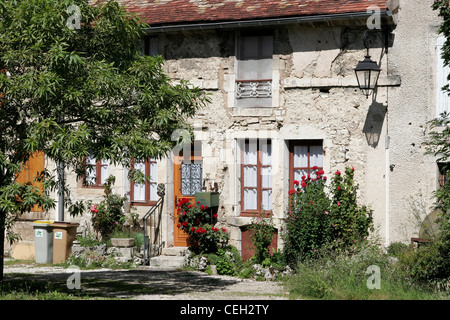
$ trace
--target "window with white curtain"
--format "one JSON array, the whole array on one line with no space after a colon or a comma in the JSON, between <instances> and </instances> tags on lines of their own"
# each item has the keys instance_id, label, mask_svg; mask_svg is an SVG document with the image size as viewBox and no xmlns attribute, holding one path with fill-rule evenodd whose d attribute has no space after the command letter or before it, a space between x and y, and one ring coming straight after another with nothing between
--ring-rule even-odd
<instances>
[{"instance_id":1,"label":"window with white curtain","mask_svg":"<svg viewBox=\"0 0 450 320\"><path fill-rule=\"evenodd\" d=\"M145 161L133 161L133 169L141 172L145 177L143 182L137 182L131 181L131 201L137 204L152 204L157 201L157 181L158 177L157 170L157 163L156 159L152 159Z\"/></svg>"},{"instance_id":2,"label":"window with white curtain","mask_svg":"<svg viewBox=\"0 0 450 320\"><path fill-rule=\"evenodd\" d=\"M85 162L86 169L85 174L84 181L84 185L88 187L100 187L104 185L109 175L109 167L110 161L106 159L106 160L102 159L98 160L93 156L91 155L86 157Z\"/></svg>"},{"instance_id":3,"label":"window with white curtain","mask_svg":"<svg viewBox=\"0 0 450 320\"><path fill-rule=\"evenodd\" d=\"M247 139L243 142L241 158L241 207L243 213L251 213L272 210L273 205L272 202L272 146L270 140L264 139Z\"/></svg>"},{"instance_id":4,"label":"window with white curtain","mask_svg":"<svg viewBox=\"0 0 450 320\"><path fill-rule=\"evenodd\" d=\"M441 113L446 112L450 112L450 97L447 92L443 91L442 87L449 84L449 82L447 78L450 73L450 67L444 65L444 61L442 57L442 48L444 44L445 40L445 36L439 36L437 43L437 56L436 79L436 116L439 117Z\"/></svg>"},{"instance_id":5,"label":"window with white curtain","mask_svg":"<svg viewBox=\"0 0 450 320\"><path fill-rule=\"evenodd\" d=\"M321 140L297 140L295 141L290 141L290 188L293 188L293 180L301 181L303 176L308 177L309 174L311 178L315 178L315 170L312 169L317 166L317 170L323 170L323 148Z\"/></svg>"}]
</instances>

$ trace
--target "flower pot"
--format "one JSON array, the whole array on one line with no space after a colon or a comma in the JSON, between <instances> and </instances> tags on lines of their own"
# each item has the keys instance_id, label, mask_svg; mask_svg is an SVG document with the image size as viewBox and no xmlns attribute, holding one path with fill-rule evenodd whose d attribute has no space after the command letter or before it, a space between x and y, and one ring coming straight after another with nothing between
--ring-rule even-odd
<instances>
[{"instance_id":1,"label":"flower pot","mask_svg":"<svg viewBox=\"0 0 450 320\"><path fill-rule=\"evenodd\" d=\"M111 242L112 246L117 247L133 247L134 245L134 238L111 238Z\"/></svg>"}]
</instances>

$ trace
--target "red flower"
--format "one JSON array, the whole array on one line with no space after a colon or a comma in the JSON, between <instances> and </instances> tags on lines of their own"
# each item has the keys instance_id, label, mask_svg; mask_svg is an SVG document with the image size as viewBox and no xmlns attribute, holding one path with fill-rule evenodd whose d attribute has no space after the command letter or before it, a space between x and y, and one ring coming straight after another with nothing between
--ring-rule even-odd
<instances>
[{"instance_id":1,"label":"red flower","mask_svg":"<svg viewBox=\"0 0 450 320\"><path fill-rule=\"evenodd\" d=\"M222 228L220 229L224 232L226 232L228 231L224 228Z\"/></svg>"},{"instance_id":2,"label":"red flower","mask_svg":"<svg viewBox=\"0 0 450 320\"><path fill-rule=\"evenodd\" d=\"M311 169L313 170L317 170L318 168L319 167L315 166Z\"/></svg>"},{"instance_id":3,"label":"red flower","mask_svg":"<svg viewBox=\"0 0 450 320\"><path fill-rule=\"evenodd\" d=\"M339 190L340 192L341 189L339 185L337 188L337 190Z\"/></svg>"},{"instance_id":4,"label":"red flower","mask_svg":"<svg viewBox=\"0 0 450 320\"><path fill-rule=\"evenodd\" d=\"M307 185L305 181L302 181L301 185L304 189Z\"/></svg>"},{"instance_id":5,"label":"red flower","mask_svg":"<svg viewBox=\"0 0 450 320\"><path fill-rule=\"evenodd\" d=\"M340 171L336 171L336 173L335 174L339 176L341 173Z\"/></svg>"},{"instance_id":6,"label":"red flower","mask_svg":"<svg viewBox=\"0 0 450 320\"><path fill-rule=\"evenodd\" d=\"M288 192L289 196L291 196L297 192L294 190L289 190Z\"/></svg>"},{"instance_id":7,"label":"red flower","mask_svg":"<svg viewBox=\"0 0 450 320\"><path fill-rule=\"evenodd\" d=\"M204 210L204 205L202 205L200 206L201 210Z\"/></svg>"},{"instance_id":8,"label":"red flower","mask_svg":"<svg viewBox=\"0 0 450 320\"><path fill-rule=\"evenodd\" d=\"M218 216L218 214L213 214L213 218L217 218Z\"/></svg>"},{"instance_id":9,"label":"red flower","mask_svg":"<svg viewBox=\"0 0 450 320\"><path fill-rule=\"evenodd\" d=\"M294 185L298 185L299 183L299 181L295 180L293 182Z\"/></svg>"},{"instance_id":10,"label":"red flower","mask_svg":"<svg viewBox=\"0 0 450 320\"><path fill-rule=\"evenodd\" d=\"M189 226L188 225L188 222L186 221L185 221L181 224L185 227Z\"/></svg>"}]
</instances>

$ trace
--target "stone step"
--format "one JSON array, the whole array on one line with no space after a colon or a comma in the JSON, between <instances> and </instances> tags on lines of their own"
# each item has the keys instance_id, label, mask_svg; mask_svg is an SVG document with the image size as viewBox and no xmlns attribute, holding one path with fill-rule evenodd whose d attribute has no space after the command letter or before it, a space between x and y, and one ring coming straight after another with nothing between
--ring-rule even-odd
<instances>
[{"instance_id":1,"label":"stone step","mask_svg":"<svg viewBox=\"0 0 450 320\"><path fill-rule=\"evenodd\" d=\"M161 267L167 268L166 267L172 268L176 268L184 266L185 261L185 257L183 256L175 256L159 255L161 256L152 257L150 260L150 266Z\"/></svg>"},{"instance_id":2,"label":"stone step","mask_svg":"<svg viewBox=\"0 0 450 320\"><path fill-rule=\"evenodd\" d=\"M183 256L183 258L188 248L186 247L169 247L165 248L162 248L161 255L164 256Z\"/></svg>"}]
</instances>

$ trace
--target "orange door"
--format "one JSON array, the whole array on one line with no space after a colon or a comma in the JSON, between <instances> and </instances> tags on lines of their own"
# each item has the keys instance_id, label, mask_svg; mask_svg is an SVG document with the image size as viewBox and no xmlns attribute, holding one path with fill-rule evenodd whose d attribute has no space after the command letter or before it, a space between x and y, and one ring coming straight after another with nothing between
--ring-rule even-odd
<instances>
[{"instance_id":1,"label":"orange door","mask_svg":"<svg viewBox=\"0 0 450 320\"><path fill-rule=\"evenodd\" d=\"M43 182L36 180L39 176L44 170L44 160L45 162L44 152L36 151L29 159L27 163L25 163L24 168L16 177L16 182L26 185L26 184L30 184L36 187L43 191ZM36 205L30 210L33 212L41 212L44 210L40 207Z\"/></svg>"},{"instance_id":2,"label":"orange door","mask_svg":"<svg viewBox=\"0 0 450 320\"><path fill-rule=\"evenodd\" d=\"M186 247L190 245L188 242L188 235L177 227L178 221L177 201L181 198L188 198L193 204L195 200L195 192L201 191L202 176L201 171L201 163L197 160L194 165L193 161L196 157L191 156L191 161L183 161L183 156L175 156L174 159L174 246ZM191 177L191 171L196 171L192 174L196 177ZM189 170L189 174L185 175L187 170ZM185 185L182 187L182 182Z\"/></svg>"}]
</instances>

